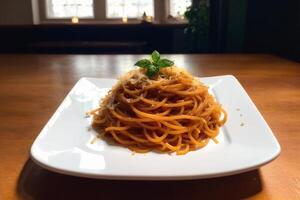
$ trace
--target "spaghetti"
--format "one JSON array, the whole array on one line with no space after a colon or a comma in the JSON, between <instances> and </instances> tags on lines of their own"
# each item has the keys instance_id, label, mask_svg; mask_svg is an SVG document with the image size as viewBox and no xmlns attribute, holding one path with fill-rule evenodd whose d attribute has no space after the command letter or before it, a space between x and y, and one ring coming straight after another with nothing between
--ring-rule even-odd
<instances>
[{"instance_id":1,"label":"spaghetti","mask_svg":"<svg viewBox=\"0 0 300 200\"><path fill-rule=\"evenodd\" d=\"M216 102L213 96L209 94L208 88L185 71L175 67L170 67L161 69L158 75L150 79L145 74L145 69L139 69L131 71L119 79L119 81L102 101L100 107L90 112L93 117L92 127L99 133L102 138L112 141L120 145L128 148L135 152L144 153L149 151L166 152L170 153L175 151L177 155L182 155L194 150L201 148L207 145L210 139L217 143L217 137L220 127L226 122L227 116L221 105Z\"/></svg>"}]
</instances>

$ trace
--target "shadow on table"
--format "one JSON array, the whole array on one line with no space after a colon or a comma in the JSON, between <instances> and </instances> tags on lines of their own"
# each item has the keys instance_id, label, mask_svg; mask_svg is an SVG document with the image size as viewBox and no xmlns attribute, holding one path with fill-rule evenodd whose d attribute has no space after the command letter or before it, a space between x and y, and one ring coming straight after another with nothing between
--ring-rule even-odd
<instances>
[{"instance_id":1,"label":"shadow on table","mask_svg":"<svg viewBox=\"0 0 300 200\"><path fill-rule=\"evenodd\" d=\"M19 178L17 190L18 194L24 199L101 199L158 199L186 199L243 199L254 195L261 191L262 188L259 171L256 170L236 175L218 178L196 180L184 181L124 181L102 180L82 178L64 175L52 172L42 168L29 159L24 166Z\"/></svg>"}]
</instances>

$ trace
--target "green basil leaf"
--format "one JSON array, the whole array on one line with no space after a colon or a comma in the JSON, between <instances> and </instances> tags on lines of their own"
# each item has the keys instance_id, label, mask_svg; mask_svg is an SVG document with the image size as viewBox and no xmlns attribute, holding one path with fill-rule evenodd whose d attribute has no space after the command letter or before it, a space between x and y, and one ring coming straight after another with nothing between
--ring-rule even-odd
<instances>
[{"instance_id":1,"label":"green basil leaf","mask_svg":"<svg viewBox=\"0 0 300 200\"><path fill-rule=\"evenodd\" d=\"M160 60L160 56L159 52L155 50L155 51L152 52L151 57L154 63L158 62Z\"/></svg>"},{"instance_id":2,"label":"green basil leaf","mask_svg":"<svg viewBox=\"0 0 300 200\"><path fill-rule=\"evenodd\" d=\"M166 59L162 59L158 61L157 64L159 67L169 67L174 65L174 62L170 60Z\"/></svg>"},{"instance_id":3,"label":"green basil leaf","mask_svg":"<svg viewBox=\"0 0 300 200\"><path fill-rule=\"evenodd\" d=\"M146 74L148 77L152 77L156 74L157 74L159 70L160 69L154 66L155 65L150 65L147 70Z\"/></svg>"},{"instance_id":4,"label":"green basil leaf","mask_svg":"<svg viewBox=\"0 0 300 200\"><path fill-rule=\"evenodd\" d=\"M135 63L135 67L136 66L144 68L148 68L151 64L151 61L147 59L143 59L138 61Z\"/></svg>"}]
</instances>

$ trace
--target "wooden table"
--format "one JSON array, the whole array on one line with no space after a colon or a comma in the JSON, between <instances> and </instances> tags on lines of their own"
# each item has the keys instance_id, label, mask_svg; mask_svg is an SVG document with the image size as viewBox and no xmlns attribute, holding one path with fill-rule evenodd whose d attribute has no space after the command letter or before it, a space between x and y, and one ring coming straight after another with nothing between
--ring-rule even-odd
<instances>
[{"instance_id":1,"label":"wooden table","mask_svg":"<svg viewBox=\"0 0 300 200\"><path fill-rule=\"evenodd\" d=\"M231 74L237 77L249 94L274 132L282 147L282 153L276 160L260 169L237 175L212 179L188 181L156 182L95 180L62 175L45 170L31 161L29 157L29 150L31 145L41 129L51 116L67 93L80 77L96 77L115 78L130 69L135 61L144 56L134 55L0 55L0 199L96 199L124 199L129 198L152 199L156 197L178 199L238 199L242 198L265 199L300 199L300 73L300 64L270 55L169 55L170 58L175 60L177 65L185 67L196 76L209 76Z\"/></svg>"}]
</instances>

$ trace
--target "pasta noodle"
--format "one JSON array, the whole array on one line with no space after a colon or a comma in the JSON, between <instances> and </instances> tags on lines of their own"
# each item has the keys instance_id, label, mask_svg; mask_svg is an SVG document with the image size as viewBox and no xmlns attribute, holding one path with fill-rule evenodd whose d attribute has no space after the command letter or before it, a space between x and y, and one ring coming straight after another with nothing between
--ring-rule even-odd
<instances>
[{"instance_id":1,"label":"pasta noodle","mask_svg":"<svg viewBox=\"0 0 300 200\"><path fill-rule=\"evenodd\" d=\"M104 139L112 141L135 152L144 153L149 151L164 152L170 153L175 152L179 156L206 146L211 138L216 143L220 127L226 122L227 116L221 105L217 103L214 97L208 92L208 88L185 71L174 66L167 68L162 68L157 76L150 79L145 74L145 69L141 69L133 70L124 75L101 102L100 107L90 112L90 114L93 118L92 126Z\"/></svg>"}]
</instances>

